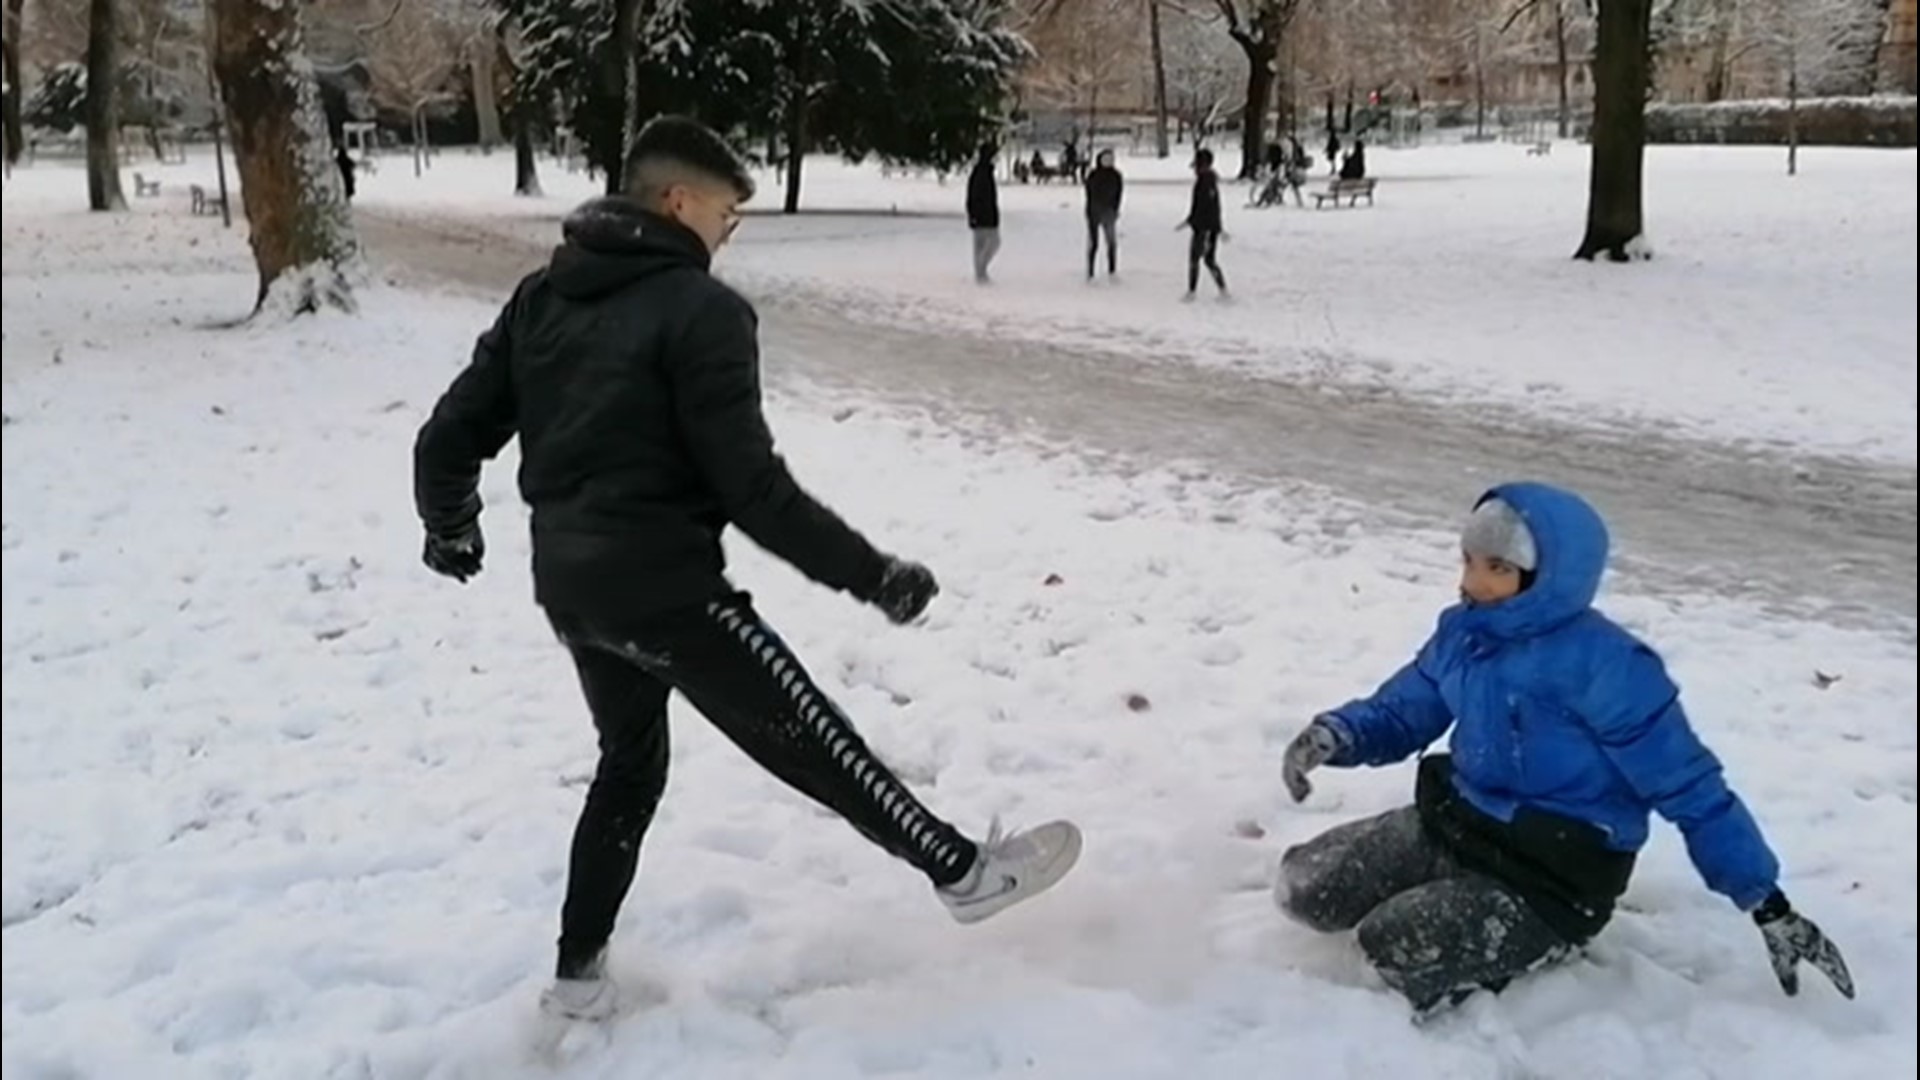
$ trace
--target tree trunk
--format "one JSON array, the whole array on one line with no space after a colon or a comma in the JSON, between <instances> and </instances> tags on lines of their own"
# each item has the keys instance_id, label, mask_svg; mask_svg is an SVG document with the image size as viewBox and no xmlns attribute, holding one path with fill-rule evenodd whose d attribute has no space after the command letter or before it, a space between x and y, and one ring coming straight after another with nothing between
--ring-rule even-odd
<instances>
[{"instance_id":1,"label":"tree trunk","mask_svg":"<svg viewBox=\"0 0 1920 1080\"><path fill-rule=\"evenodd\" d=\"M792 214L798 213L803 162L808 142L807 119L808 104L804 89L796 89L795 97L787 109L787 125L783 213Z\"/></svg>"},{"instance_id":2,"label":"tree trunk","mask_svg":"<svg viewBox=\"0 0 1920 1080\"><path fill-rule=\"evenodd\" d=\"M24 88L21 81L20 41L24 0L6 0L5 12L3 59L5 84L4 109L5 160L9 165L17 163L24 149L23 104Z\"/></svg>"},{"instance_id":3,"label":"tree trunk","mask_svg":"<svg viewBox=\"0 0 1920 1080\"><path fill-rule=\"evenodd\" d=\"M87 88L85 106L87 137L87 170L89 205L93 211L118 211L127 209L119 176L117 88L118 84L118 22L115 0L90 0L87 57Z\"/></svg>"},{"instance_id":4,"label":"tree trunk","mask_svg":"<svg viewBox=\"0 0 1920 1080\"><path fill-rule=\"evenodd\" d=\"M1799 137L1797 108L1799 95L1799 74L1796 54L1790 42L1788 52L1788 99L1787 122L1788 146L1787 171L1790 177L1797 175L1797 160L1799 144Z\"/></svg>"},{"instance_id":5,"label":"tree trunk","mask_svg":"<svg viewBox=\"0 0 1920 1080\"><path fill-rule=\"evenodd\" d=\"M516 106L512 116L514 132L515 158L515 195L537 197L543 194L538 175L531 119L532 109L524 106Z\"/></svg>"},{"instance_id":6,"label":"tree trunk","mask_svg":"<svg viewBox=\"0 0 1920 1080\"><path fill-rule=\"evenodd\" d=\"M347 269L356 261L357 245L338 170L333 163L318 87L306 56L300 6L272 0L211 0L212 64L220 85L259 277L256 312L271 306L287 314L313 311L325 305L351 310L353 304Z\"/></svg>"},{"instance_id":7,"label":"tree trunk","mask_svg":"<svg viewBox=\"0 0 1920 1080\"><path fill-rule=\"evenodd\" d=\"M410 140L412 145L413 169L416 178L420 178L424 172L422 126L422 114L417 106L410 111Z\"/></svg>"},{"instance_id":8,"label":"tree trunk","mask_svg":"<svg viewBox=\"0 0 1920 1080\"><path fill-rule=\"evenodd\" d=\"M502 126L495 84L495 34L490 30L472 49L471 77L475 106L478 137L484 152L489 152L503 141Z\"/></svg>"},{"instance_id":9,"label":"tree trunk","mask_svg":"<svg viewBox=\"0 0 1920 1080\"><path fill-rule=\"evenodd\" d=\"M1476 55L1475 66L1475 130L1477 139L1485 139L1486 87L1484 67Z\"/></svg>"},{"instance_id":10,"label":"tree trunk","mask_svg":"<svg viewBox=\"0 0 1920 1080\"><path fill-rule=\"evenodd\" d=\"M1631 247L1643 234L1643 172L1645 141L1645 104L1648 92L1651 61L1650 31L1652 0L1604 0L1599 11L1594 69L1594 108L1587 230L1575 257L1589 260L1604 252L1613 261L1626 261L1635 255Z\"/></svg>"},{"instance_id":11,"label":"tree trunk","mask_svg":"<svg viewBox=\"0 0 1920 1080\"><path fill-rule=\"evenodd\" d=\"M1247 57L1249 66L1246 100L1242 111L1242 160L1238 178L1251 179L1262 160L1265 142L1265 118L1271 103L1274 80L1273 64L1277 51L1271 42L1262 40L1241 40L1240 44Z\"/></svg>"},{"instance_id":12,"label":"tree trunk","mask_svg":"<svg viewBox=\"0 0 1920 1080\"><path fill-rule=\"evenodd\" d=\"M1150 38L1152 62L1154 71L1155 134L1157 157L1164 159L1170 156L1166 74L1160 16L1160 6L1157 0L1149 0Z\"/></svg>"},{"instance_id":13,"label":"tree trunk","mask_svg":"<svg viewBox=\"0 0 1920 1080\"><path fill-rule=\"evenodd\" d=\"M1734 0L1713 0L1710 47L1703 88L1706 101L1710 103L1723 100L1727 92L1731 65L1730 52L1734 18L1733 13Z\"/></svg>"},{"instance_id":14,"label":"tree trunk","mask_svg":"<svg viewBox=\"0 0 1920 1080\"><path fill-rule=\"evenodd\" d=\"M1557 100L1557 136L1562 139L1569 139L1571 131L1571 111L1569 87L1570 67L1565 0L1555 0L1553 15L1553 28L1556 52Z\"/></svg>"}]
</instances>

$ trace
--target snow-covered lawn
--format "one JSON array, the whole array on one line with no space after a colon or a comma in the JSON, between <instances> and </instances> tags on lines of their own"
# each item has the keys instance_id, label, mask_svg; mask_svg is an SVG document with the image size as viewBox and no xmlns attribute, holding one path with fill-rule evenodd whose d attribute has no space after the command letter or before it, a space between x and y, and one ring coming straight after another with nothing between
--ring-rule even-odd
<instances>
[{"instance_id":1,"label":"snow-covered lawn","mask_svg":"<svg viewBox=\"0 0 1920 1080\"><path fill-rule=\"evenodd\" d=\"M1279 750L1314 710L1368 689L1415 647L1453 591L1453 537L1387 530L1374 511L1306 489L1239 489L1182 466L1121 478L1070 452L969 436L783 383L770 412L798 473L884 546L931 562L946 588L925 626L902 630L737 545L736 574L886 757L963 827L1071 815L1087 829L1087 857L1056 893L979 928L955 927L917 878L756 770L688 711L676 715L674 776L615 946L614 969L648 1003L595 1038L575 1032L539 1062L533 1002L549 964L568 835L592 758L592 735L566 660L532 607L510 455L487 473L490 570L465 590L421 569L409 496L411 435L493 310L469 301L375 287L361 315L231 331L205 325L243 312L254 288L241 231L190 218L173 192L115 219L77 211L79 173L17 173L4 194L4 862L0 1064L8 1078L893 1077L1862 1077L1910 1075L1916 1067L1915 649L1909 641L1789 622L1711 597L1610 596L1607 607L1664 648L1697 719L1783 856L1788 893L1848 950L1862 998L1848 1004L1815 979L1797 1000L1780 995L1752 924L1698 884L1671 829L1659 828L1620 916L1585 958L1420 1030L1343 939L1318 937L1280 918L1265 892L1279 850L1332 824L1406 799L1411 768L1328 775L1304 808L1284 802ZM1084 287L1014 247L999 291L962 295L956 221L865 244L794 240L795 264L928 275L960 311L1008 316ZM1892 427L1877 352L1792 426L1717 353L1690 373L1705 398L1750 404L1776 435L1819 441L1842 401L1885 450ZM1829 230L1787 256L1829 268L1858 260L1862 293L1913 264ZM1187 318L1145 271L1077 301L1128 320ZM1559 244L1517 256L1572 291L1653 289L1643 270L1561 268ZM1386 180L1378 212L1275 213L1272 230L1386 230L1397 187ZM826 230L825 219L754 222L742 262L771 261L781 228ZM952 240L954 272L893 260ZM1913 339L1910 306L1856 332ZM1194 321L1257 317L1253 285L1236 308L1195 308ZM1427 326L1436 347L1479 332L1471 319Z\"/></svg>"},{"instance_id":2,"label":"snow-covered lawn","mask_svg":"<svg viewBox=\"0 0 1920 1080\"><path fill-rule=\"evenodd\" d=\"M1005 222L995 288L972 285L962 179L899 178L821 158L807 163L802 216L781 218L779 178L766 173L753 215L724 265L763 297L786 288L866 318L931 329L958 327L1271 375L1442 397L1467 409L1494 403L1588 424L1649 423L1707 437L1786 443L1911 463L1916 453L1917 158L1912 150L1807 149L1799 178L1786 177L1781 149L1654 147L1648 151L1647 212L1656 261L1630 270L1571 262L1584 218L1588 156L1585 146L1563 142L1545 159L1506 144L1369 150L1379 205L1352 210L1244 209L1246 187L1226 187L1228 242L1220 255L1237 300L1182 306L1186 236L1173 230L1188 206L1186 159L1119 158L1129 183L1121 224L1121 281L1086 284L1081 194L1076 187L1001 185ZM586 176L545 167L546 199L513 199L511 154L480 156L451 151L418 181L399 157L363 181L363 207L491 213L501 227L552 240L559 214L596 190Z\"/></svg>"}]
</instances>

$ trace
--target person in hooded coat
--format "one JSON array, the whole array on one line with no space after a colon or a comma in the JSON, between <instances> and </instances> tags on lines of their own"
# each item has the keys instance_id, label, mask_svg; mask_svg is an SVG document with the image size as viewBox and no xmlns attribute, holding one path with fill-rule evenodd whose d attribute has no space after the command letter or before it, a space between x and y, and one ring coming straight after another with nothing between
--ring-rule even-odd
<instances>
[{"instance_id":1,"label":"person in hooded coat","mask_svg":"<svg viewBox=\"0 0 1920 1080\"><path fill-rule=\"evenodd\" d=\"M753 186L744 163L714 131L686 118L662 117L640 131L624 173L624 194L590 201L569 215L552 261L523 280L418 433L414 457L415 496L428 568L464 583L482 568L480 469L517 436L520 443L519 491L530 506L534 597L570 654L597 731L599 758L572 841L553 983L541 999L547 1013L574 1019L604 1019L616 1008L606 950L668 775L668 695L676 690L740 749L783 782L840 816L875 844L920 871L955 920L975 923L1049 888L1073 866L1080 849L1080 832L1067 821L975 840L936 815L877 757L784 641L727 578L721 535L730 525L817 582L871 604L895 624L917 620L939 590L926 567L884 553L798 485L776 450L762 410L756 314L748 301L709 273L711 261L733 235Z\"/></svg>"},{"instance_id":2,"label":"person in hooded coat","mask_svg":"<svg viewBox=\"0 0 1920 1080\"><path fill-rule=\"evenodd\" d=\"M1372 694L1316 717L1287 748L1282 776L1295 802L1313 791L1307 775L1318 766L1382 766L1419 754L1451 729L1449 750L1420 760L1413 805L1342 825L1283 853L1275 896L1284 912L1320 932L1355 930L1361 950L1386 982L1423 1014L1567 955L1604 929L1627 886L1654 811L1680 827L1690 858L1706 885L1755 919L1784 992L1797 993L1799 963L1810 963L1850 998L1854 988L1842 955L1815 924L1794 910L1779 887L1780 865L1745 804L1726 783L1721 764L1694 731L1657 653L1592 606L1607 559L1609 537L1600 516L1580 496L1551 486L1516 482L1485 492L1463 528L1461 602L1446 609L1418 655Z\"/></svg>"}]
</instances>

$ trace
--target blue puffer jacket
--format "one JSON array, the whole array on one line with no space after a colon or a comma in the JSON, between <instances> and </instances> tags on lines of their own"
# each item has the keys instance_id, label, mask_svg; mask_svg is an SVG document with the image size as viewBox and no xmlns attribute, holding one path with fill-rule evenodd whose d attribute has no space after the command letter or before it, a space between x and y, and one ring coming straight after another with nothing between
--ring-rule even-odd
<instances>
[{"instance_id":1,"label":"blue puffer jacket","mask_svg":"<svg viewBox=\"0 0 1920 1080\"><path fill-rule=\"evenodd\" d=\"M1441 614L1435 632L1416 657L1369 698L1347 704L1329 714L1347 743L1330 765L1378 765L1396 762L1422 750L1452 726L1453 783L1469 804L1504 822L1524 805L1588 822L1605 832L1616 851L1636 851L1648 838L1648 811L1655 810L1682 829L1690 856L1707 885L1745 910L1757 906L1774 887L1779 866L1748 810L1725 783L1719 761L1695 736L1678 702L1678 691L1655 652L1591 607L1607 559L1608 535L1599 515L1577 495L1545 485L1514 483L1487 493L1505 500L1527 522L1536 542L1538 567L1528 590L1496 606L1455 605Z\"/></svg>"}]
</instances>

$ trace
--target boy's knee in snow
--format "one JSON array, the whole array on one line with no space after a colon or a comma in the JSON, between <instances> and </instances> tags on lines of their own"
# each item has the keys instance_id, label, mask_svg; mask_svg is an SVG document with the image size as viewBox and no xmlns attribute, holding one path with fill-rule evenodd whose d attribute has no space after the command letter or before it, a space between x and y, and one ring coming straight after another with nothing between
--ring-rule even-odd
<instances>
[{"instance_id":1,"label":"boy's knee in snow","mask_svg":"<svg viewBox=\"0 0 1920 1080\"><path fill-rule=\"evenodd\" d=\"M1340 916L1344 905L1318 861L1314 859L1308 845L1296 845L1283 852L1274 887L1274 901L1281 911L1294 920L1316 931L1327 933L1348 929L1353 924Z\"/></svg>"}]
</instances>

